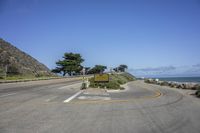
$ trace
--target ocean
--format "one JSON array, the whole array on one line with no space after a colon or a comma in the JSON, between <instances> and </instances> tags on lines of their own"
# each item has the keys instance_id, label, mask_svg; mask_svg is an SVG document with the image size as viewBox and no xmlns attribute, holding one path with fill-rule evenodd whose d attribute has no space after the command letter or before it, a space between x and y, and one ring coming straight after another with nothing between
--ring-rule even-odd
<instances>
[{"instance_id":1,"label":"ocean","mask_svg":"<svg viewBox=\"0 0 200 133\"><path fill-rule=\"evenodd\" d=\"M163 78L164 77L160 78L156 78L162 81L169 81L182 82L187 82L200 83L200 77L169 77Z\"/></svg>"}]
</instances>

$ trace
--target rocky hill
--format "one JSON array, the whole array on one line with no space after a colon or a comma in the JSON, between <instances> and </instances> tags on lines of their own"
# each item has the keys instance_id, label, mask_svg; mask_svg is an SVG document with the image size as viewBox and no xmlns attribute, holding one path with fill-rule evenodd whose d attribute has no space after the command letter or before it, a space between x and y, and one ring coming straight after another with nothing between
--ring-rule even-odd
<instances>
[{"instance_id":1,"label":"rocky hill","mask_svg":"<svg viewBox=\"0 0 200 133\"><path fill-rule=\"evenodd\" d=\"M20 50L11 44L7 42L2 39L0 39L0 69L1 73L5 73L6 65L7 67L7 74L10 75L30 75L38 77L43 76L51 76L53 75L49 69L43 64L39 62L35 59L26 53Z\"/></svg>"}]
</instances>

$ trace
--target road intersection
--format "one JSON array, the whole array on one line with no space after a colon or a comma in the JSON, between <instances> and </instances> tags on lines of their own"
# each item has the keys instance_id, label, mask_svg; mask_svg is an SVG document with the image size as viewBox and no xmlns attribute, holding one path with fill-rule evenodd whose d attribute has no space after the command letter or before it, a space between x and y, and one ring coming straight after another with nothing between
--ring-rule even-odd
<instances>
[{"instance_id":1,"label":"road intersection","mask_svg":"<svg viewBox=\"0 0 200 133\"><path fill-rule=\"evenodd\" d=\"M0 85L0 132L3 133L34 133L36 132L41 133L45 132L60 133L86 133L90 132L101 133L161 133L173 133L171 132L180 133L198 133L200 128L200 117L199 112L200 110L199 99L193 97L189 95L182 90L177 90L170 88L147 84L142 81L136 81L126 84L126 90L117 91L96 89L80 90L81 82L77 80L75 81L66 81L42 84L29 83L25 86L18 84L9 85L9 87L4 87L7 85Z\"/></svg>"}]
</instances>

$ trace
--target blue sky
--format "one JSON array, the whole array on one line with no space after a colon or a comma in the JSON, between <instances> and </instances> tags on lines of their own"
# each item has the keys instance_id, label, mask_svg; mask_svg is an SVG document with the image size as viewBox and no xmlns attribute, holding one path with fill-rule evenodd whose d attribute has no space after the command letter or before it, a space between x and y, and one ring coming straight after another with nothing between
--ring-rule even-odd
<instances>
[{"instance_id":1,"label":"blue sky","mask_svg":"<svg viewBox=\"0 0 200 133\"><path fill-rule=\"evenodd\" d=\"M58 0L0 0L0 37L26 52L46 65L50 68L55 68L55 61L61 58L64 52L76 52L81 54L85 60L84 66L93 66L96 64L102 64L110 67L114 67L120 64L127 64L129 67L129 71L138 76L200 76L200 5L200 0L120 0Z\"/></svg>"}]
</instances>

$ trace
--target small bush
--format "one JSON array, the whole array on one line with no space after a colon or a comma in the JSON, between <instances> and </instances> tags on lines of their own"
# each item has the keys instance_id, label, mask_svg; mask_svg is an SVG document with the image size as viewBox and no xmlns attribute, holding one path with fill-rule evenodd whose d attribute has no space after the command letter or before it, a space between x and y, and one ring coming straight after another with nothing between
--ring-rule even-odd
<instances>
[{"instance_id":1,"label":"small bush","mask_svg":"<svg viewBox=\"0 0 200 133\"><path fill-rule=\"evenodd\" d=\"M90 87L95 88L99 88L97 87L101 88L114 89L124 89L119 86L123 84L124 84L130 81L133 81L134 80L134 76L129 75L126 73L124 73L119 75L115 74L111 74L110 76L110 80L109 82L101 83L94 82L94 78L90 78Z\"/></svg>"},{"instance_id":2,"label":"small bush","mask_svg":"<svg viewBox=\"0 0 200 133\"><path fill-rule=\"evenodd\" d=\"M115 82L111 81L108 83L106 83L106 88L111 89L120 89L120 84L119 84Z\"/></svg>"},{"instance_id":3,"label":"small bush","mask_svg":"<svg viewBox=\"0 0 200 133\"><path fill-rule=\"evenodd\" d=\"M198 90L196 92L195 95L200 98L200 85L198 85L196 89Z\"/></svg>"},{"instance_id":4,"label":"small bush","mask_svg":"<svg viewBox=\"0 0 200 133\"><path fill-rule=\"evenodd\" d=\"M195 95L200 98L200 90L199 90L197 91L196 91Z\"/></svg>"},{"instance_id":5,"label":"small bush","mask_svg":"<svg viewBox=\"0 0 200 133\"><path fill-rule=\"evenodd\" d=\"M121 80L117 80L117 83L121 85L127 83L125 81Z\"/></svg>"},{"instance_id":6,"label":"small bush","mask_svg":"<svg viewBox=\"0 0 200 133\"><path fill-rule=\"evenodd\" d=\"M5 72L4 72L2 68L0 68L0 79L4 79Z\"/></svg>"},{"instance_id":7,"label":"small bush","mask_svg":"<svg viewBox=\"0 0 200 133\"><path fill-rule=\"evenodd\" d=\"M194 86L195 91L196 90L199 90L200 92L200 85L198 84Z\"/></svg>"}]
</instances>

